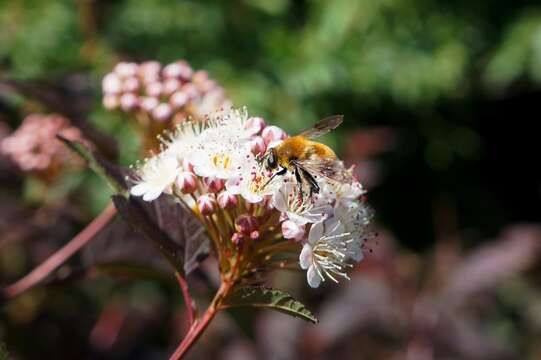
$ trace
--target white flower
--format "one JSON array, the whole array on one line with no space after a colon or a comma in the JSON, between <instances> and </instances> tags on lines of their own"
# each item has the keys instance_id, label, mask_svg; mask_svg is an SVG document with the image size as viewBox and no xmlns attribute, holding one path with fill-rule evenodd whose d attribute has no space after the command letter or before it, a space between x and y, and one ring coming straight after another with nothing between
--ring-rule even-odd
<instances>
[{"instance_id":1,"label":"white flower","mask_svg":"<svg viewBox=\"0 0 541 360\"><path fill-rule=\"evenodd\" d=\"M143 196L143 200L147 201L151 201L159 197L162 192L170 192L173 183L179 171L179 164L176 158L165 153L162 153L149 159L142 167L138 169L138 173L139 179L136 185L131 188L130 193L134 196Z\"/></svg>"},{"instance_id":2,"label":"white flower","mask_svg":"<svg viewBox=\"0 0 541 360\"><path fill-rule=\"evenodd\" d=\"M336 205L340 204L345 205L357 201L360 196L366 193L366 191L359 182L355 181L350 183L344 182L343 183L331 181L326 181L325 179L321 179L320 186L322 188L321 195L326 198L335 200Z\"/></svg>"},{"instance_id":3,"label":"white flower","mask_svg":"<svg viewBox=\"0 0 541 360\"><path fill-rule=\"evenodd\" d=\"M269 182L271 178L272 174L259 165L252 154L248 152L241 164L237 167L234 175L226 181L226 189L233 194L240 194L244 199L250 203L256 203L261 202L266 195L271 195L281 186L280 177L277 176Z\"/></svg>"},{"instance_id":4,"label":"white flower","mask_svg":"<svg viewBox=\"0 0 541 360\"><path fill-rule=\"evenodd\" d=\"M303 199L299 193L297 185L290 181L284 182L282 187L274 193L272 200L273 206L278 210L287 215L288 219L299 225L304 225L308 223L314 223L322 221L330 212L332 210L330 206L319 198L317 197L312 197Z\"/></svg>"},{"instance_id":5,"label":"white flower","mask_svg":"<svg viewBox=\"0 0 541 360\"><path fill-rule=\"evenodd\" d=\"M346 232L341 222L334 217L312 225L308 237L308 242L304 245L299 257L299 263L301 268L307 270L307 280L309 285L316 289L326 277L338 283L336 276L343 277L349 279L345 269L352 266L346 263L347 258L348 244L350 241L350 234Z\"/></svg>"},{"instance_id":6,"label":"white flower","mask_svg":"<svg viewBox=\"0 0 541 360\"><path fill-rule=\"evenodd\" d=\"M351 240L347 245L347 255L348 259L352 259L356 262L360 262L363 258L363 245L368 236L368 230L367 230L372 214L371 210L365 204L358 202L350 202L346 204L338 204L335 208L335 215L344 225L345 230L350 233Z\"/></svg>"},{"instance_id":7,"label":"white flower","mask_svg":"<svg viewBox=\"0 0 541 360\"><path fill-rule=\"evenodd\" d=\"M160 139L165 148L164 152L175 157L180 161L181 161L198 148L201 140L200 136L204 129L214 126L215 124L209 122L205 123L201 122L187 121L178 126L177 127L174 133L170 133Z\"/></svg>"},{"instance_id":8,"label":"white flower","mask_svg":"<svg viewBox=\"0 0 541 360\"><path fill-rule=\"evenodd\" d=\"M240 164L246 161L246 158L251 155L249 147L249 137L247 132L244 127L247 118L247 114L245 110L230 110L229 112L221 113L210 118L210 122L217 125L205 129L199 136L199 142L196 149L188 155L188 159L193 166L195 174L205 177L216 177L222 179L227 179L233 176Z\"/></svg>"}]
</instances>

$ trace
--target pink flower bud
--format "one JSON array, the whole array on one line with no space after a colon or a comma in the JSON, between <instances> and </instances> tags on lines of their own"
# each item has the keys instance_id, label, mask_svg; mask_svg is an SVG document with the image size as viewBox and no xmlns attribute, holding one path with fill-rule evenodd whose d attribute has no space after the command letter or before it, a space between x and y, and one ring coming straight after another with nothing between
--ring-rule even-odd
<instances>
[{"instance_id":1,"label":"pink flower bud","mask_svg":"<svg viewBox=\"0 0 541 360\"><path fill-rule=\"evenodd\" d=\"M250 239L254 240L254 241L259 239L259 232L256 230L255 230L250 233Z\"/></svg>"},{"instance_id":2,"label":"pink flower bud","mask_svg":"<svg viewBox=\"0 0 541 360\"><path fill-rule=\"evenodd\" d=\"M165 81L163 85L163 91L166 96L169 96L179 89L182 83L178 80L173 78L170 78Z\"/></svg>"},{"instance_id":3,"label":"pink flower bud","mask_svg":"<svg viewBox=\"0 0 541 360\"><path fill-rule=\"evenodd\" d=\"M258 226L257 219L254 217L250 215L241 215L236 219L235 224L235 228L240 232L247 234L249 234L254 231L257 230Z\"/></svg>"},{"instance_id":4,"label":"pink flower bud","mask_svg":"<svg viewBox=\"0 0 541 360\"><path fill-rule=\"evenodd\" d=\"M214 89L218 87L218 85L216 81L214 80L210 80L210 79L203 82L196 84L195 85L200 92L205 93L209 92Z\"/></svg>"},{"instance_id":5,"label":"pink flower bud","mask_svg":"<svg viewBox=\"0 0 541 360\"><path fill-rule=\"evenodd\" d=\"M203 70L197 70L192 76L192 82L195 84L200 84L204 82L209 79L208 72Z\"/></svg>"},{"instance_id":6,"label":"pink flower bud","mask_svg":"<svg viewBox=\"0 0 541 360\"><path fill-rule=\"evenodd\" d=\"M197 205L199 210L201 214L206 216L210 215L214 213L216 209L216 201L213 195L211 194L204 194L206 195L201 195L197 200Z\"/></svg>"},{"instance_id":7,"label":"pink flower bud","mask_svg":"<svg viewBox=\"0 0 541 360\"><path fill-rule=\"evenodd\" d=\"M124 80L122 86L122 91L125 92L136 92L139 90L140 86L139 80L135 77L129 77Z\"/></svg>"},{"instance_id":8,"label":"pink flower bud","mask_svg":"<svg viewBox=\"0 0 541 360\"><path fill-rule=\"evenodd\" d=\"M165 103L160 103L152 112L152 116L156 121L160 122L164 122L168 120L170 118L172 114L172 110L169 104Z\"/></svg>"},{"instance_id":9,"label":"pink flower bud","mask_svg":"<svg viewBox=\"0 0 541 360\"><path fill-rule=\"evenodd\" d=\"M187 194L193 193L197 188L197 180L196 176L192 173L191 172L183 171L177 177L175 181L176 186L182 193Z\"/></svg>"},{"instance_id":10,"label":"pink flower bud","mask_svg":"<svg viewBox=\"0 0 541 360\"><path fill-rule=\"evenodd\" d=\"M304 225L299 225L289 220L287 220L282 223L282 233L285 239L290 239L298 240L302 239L305 233L305 229Z\"/></svg>"},{"instance_id":11,"label":"pink flower bud","mask_svg":"<svg viewBox=\"0 0 541 360\"><path fill-rule=\"evenodd\" d=\"M124 79L130 77L136 76L136 75L138 71L138 65L135 63L124 62L120 62L115 66L113 71L121 78Z\"/></svg>"},{"instance_id":12,"label":"pink flower bud","mask_svg":"<svg viewBox=\"0 0 541 360\"><path fill-rule=\"evenodd\" d=\"M173 108L177 110L181 108L187 104L188 100L188 96L185 92L181 91L176 91L170 98L170 103Z\"/></svg>"},{"instance_id":13,"label":"pink flower bud","mask_svg":"<svg viewBox=\"0 0 541 360\"><path fill-rule=\"evenodd\" d=\"M167 65L163 70L163 76L167 78L178 78L184 80L189 80L193 73L192 69L186 61L181 60L174 63Z\"/></svg>"},{"instance_id":14,"label":"pink flower bud","mask_svg":"<svg viewBox=\"0 0 541 360\"><path fill-rule=\"evenodd\" d=\"M102 100L102 101L104 108L108 110L113 110L119 107L119 100L117 96L118 95L109 94L105 94Z\"/></svg>"},{"instance_id":15,"label":"pink flower bud","mask_svg":"<svg viewBox=\"0 0 541 360\"><path fill-rule=\"evenodd\" d=\"M163 84L160 82L151 82L153 83L148 83L145 88L145 90L148 96L159 98L162 94L163 92Z\"/></svg>"},{"instance_id":16,"label":"pink flower bud","mask_svg":"<svg viewBox=\"0 0 541 360\"><path fill-rule=\"evenodd\" d=\"M207 186L209 192L216 193L223 189L224 185L224 180L214 177L208 177L204 179L204 181Z\"/></svg>"},{"instance_id":17,"label":"pink flower bud","mask_svg":"<svg viewBox=\"0 0 541 360\"><path fill-rule=\"evenodd\" d=\"M182 161L182 166L185 171L192 172L193 174L193 166L188 159L184 158Z\"/></svg>"},{"instance_id":18,"label":"pink flower bud","mask_svg":"<svg viewBox=\"0 0 541 360\"><path fill-rule=\"evenodd\" d=\"M274 141L286 139L287 135L282 129L276 126L268 126L264 128L262 132L262 136L265 141L267 145L272 142Z\"/></svg>"},{"instance_id":19,"label":"pink flower bud","mask_svg":"<svg viewBox=\"0 0 541 360\"><path fill-rule=\"evenodd\" d=\"M236 207L237 203L237 197L233 194L227 191L222 191L219 195L218 193L217 201L221 209L227 209Z\"/></svg>"},{"instance_id":20,"label":"pink flower bud","mask_svg":"<svg viewBox=\"0 0 541 360\"><path fill-rule=\"evenodd\" d=\"M262 137L258 136L250 140L249 144L251 152L255 155L262 154L264 154L266 150L266 146L265 142Z\"/></svg>"},{"instance_id":21,"label":"pink flower bud","mask_svg":"<svg viewBox=\"0 0 541 360\"><path fill-rule=\"evenodd\" d=\"M131 93L126 93L121 96L119 101L120 103L120 107L122 110L127 112L132 111L136 109L138 105L138 98L135 94Z\"/></svg>"},{"instance_id":22,"label":"pink flower bud","mask_svg":"<svg viewBox=\"0 0 541 360\"><path fill-rule=\"evenodd\" d=\"M194 84L190 83L186 83L181 87L181 91L185 93L188 97L189 100L192 100L197 98L200 96L199 92Z\"/></svg>"},{"instance_id":23,"label":"pink flower bud","mask_svg":"<svg viewBox=\"0 0 541 360\"><path fill-rule=\"evenodd\" d=\"M159 62L155 61L145 61L139 65L138 73L140 77L144 80L149 79L159 79L161 69L161 65Z\"/></svg>"},{"instance_id":24,"label":"pink flower bud","mask_svg":"<svg viewBox=\"0 0 541 360\"><path fill-rule=\"evenodd\" d=\"M122 83L119 77L114 73L109 73L103 78L102 83L102 89L103 93L108 94L117 94L121 92L122 88Z\"/></svg>"},{"instance_id":25,"label":"pink flower bud","mask_svg":"<svg viewBox=\"0 0 541 360\"><path fill-rule=\"evenodd\" d=\"M159 101L157 98L151 97L144 97L140 102L140 106L142 110L148 113L150 113L159 105Z\"/></svg>"},{"instance_id":26,"label":"pink flower bud","mask_svg":"<svg viewBox=\"0 0 541 360\"><path fill-rule=\"evenodd\" d=\"M236 246L240 246L242 243L244 239L244 235L240 233L234 233L231 239L232 243Z\"/></svg>"},{"instance_id":27,"label":"pink flower bud","mask_svg":"<svg viewBox=\"0 0 541 360\"><path fill-rule=\"evenodd\" d=\"M250 135L255 135L260 133L266 126L266 124L263 118L259 117L250 117L246 122L244 126L249 131Z\"/></svg>"}]
</instances>

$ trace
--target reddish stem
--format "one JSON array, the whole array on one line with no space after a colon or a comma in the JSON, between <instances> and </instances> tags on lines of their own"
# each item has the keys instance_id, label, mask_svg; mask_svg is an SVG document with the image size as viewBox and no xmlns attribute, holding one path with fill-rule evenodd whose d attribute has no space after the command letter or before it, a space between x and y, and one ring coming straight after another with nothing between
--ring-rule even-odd
<instances>
[{"instance_id":1,"label":"reddish stem","mask_svg":"<svg viewBox=\"0 0 541 360\"><path fill-rule=\"evenodd\" d=\"M12 298L33 287L40 282L72 256L76 252L90 241L103 227L109 223L116 213L116 209L112 203L107 206L105 210L89 224L76 236L69 242L28 274L13 284L3 289L2 295L8 298Z\"/></svg>"},{"instance_id":2,"label":"reddish stem","mask_svg":"<svg viewBox=\"0 0 541 360\"><path fill-rule=\"evenodd\" d=\"M190 328L187 334L173 354L171 356L169 360L178 360L182 358L193 345L203 332L217 313L219 311L218 306L220 302L228 293L231 287L229 283L222 283L212 302L205 312L202 318L195 321Z\"/></svg>"},{"instance_id":3,"label":"reddish stem","mask_svg":"<svg viewBox=\"0 0 541 360\"><path fill-rule=\"evenodd\" d=\"M178 272L175 272L175 275L180 286L182 291L182 293L187 311L189 325L190 327L194 324L196 310L195 303L191 297L186 279Z\"/></svg>"},{"instance_id":4,"label":"reddish stem","mask_svg":"<svg viewBox=\"0 0 541 360\"><path fill-rule=\"evenodd\" d=\"M169 360L178 360L182 358L201 335L214 317L223 307L221 307L221 302L229 293L236 283L236 278L241 256L242 247L237 254L237 256L230 277L227 279L222 278L222 282L214 298L201 319L195 321L190 328L187 334L173 354L171 356Z\"/></svg>"}]
</instances>

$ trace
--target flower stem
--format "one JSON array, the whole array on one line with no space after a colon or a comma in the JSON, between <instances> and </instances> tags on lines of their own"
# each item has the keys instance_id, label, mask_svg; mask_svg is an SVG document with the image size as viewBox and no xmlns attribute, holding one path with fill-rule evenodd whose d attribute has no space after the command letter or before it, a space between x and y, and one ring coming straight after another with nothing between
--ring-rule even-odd
<instances>
[{"instance_id":1,"label":"flower stem","mask_svg":"<svg viewBox=\"0 0 541 360\"><path fill-rule=\"evenodd\" d=\"M232 284L228 282L222 282L222 283L214 298L202 317L194 322L190 328L187 334L173 354L171 355L170 360L176 360L181 359L194 344L195 342L201 335L219 310L219 305L222 299L229 293Z\"/></svg>"},{"instance_id":2,"label":"flower stem","mask_svg":"<svg viewBox=\"0 0 541 360\"><path fill-rule=\"evenodd\" d=\"M235 263L229 277L223 277L221 284L211 303L203 315L202 318L195 320L185 337L172 355L169 360L179 360L185 355L195 342L201 335L214 317L221 309L221 301L228 296L230 291L233 289L237 282L238 273L242 252L242 247L237 254Z\"/></svg>"},{"instance_id":3,"label":"flower stem","mask_svg":"<svg viewBox=\"0 0 541 360\"><path fill-rule=\"evenodd\" d=\"M178 272L175 272L175 275L180 286L184 300L187 311L188 321L190 327L193 325L195 318L197 312L196 305L190 294L187 282L183 275Z\"/></svg>"},{"instance_id":4,"label":"flower stem","mask_svg":"<svg viewBox=\"0 0 541 360\"><path fill-rule=\"evenodd\" d=\"M107 225L116 214L116 207L111 203L106 208L106 209L69 242L28 274L13 284L4 288L1 295L6 298L12 298L35 286L66 261L74 254L85 245L102 229Z\"/></svg>"}]
</instances>

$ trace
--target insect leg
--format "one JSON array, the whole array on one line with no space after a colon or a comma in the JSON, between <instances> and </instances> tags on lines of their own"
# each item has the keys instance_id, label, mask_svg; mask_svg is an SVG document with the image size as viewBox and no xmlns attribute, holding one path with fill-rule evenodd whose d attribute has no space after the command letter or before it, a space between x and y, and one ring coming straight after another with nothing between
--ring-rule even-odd
<instances>
[{"instance_id":1,"label":"insect leg","mask_svg":"<svg viewBox=\"0 0 541 360\"><path fill-rule=\"evenodd\" d=\"M301 167L301 171L303 175L307 180L309 182L310 188L310 196L314 195L312 194L314 193L318 194L320 190L320 188L317 182L313 176L307 171L302 168Z\"/></svg>"},{"instance_id":2,"label":"insect leg","mask_svg":"<svg viewBox=\"0 0 541 360\"><path fill-rule=\"evenodd\" d=\"M304 199L303 185L303 181L301 175L299 171L299 167L298 166L294 166L294 172L296 180L298 185L299 191L299 193L301 197L301 201L305 200Z\"/></svg>"}]
</instances>

